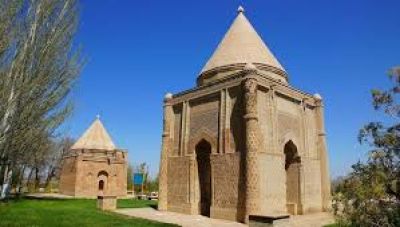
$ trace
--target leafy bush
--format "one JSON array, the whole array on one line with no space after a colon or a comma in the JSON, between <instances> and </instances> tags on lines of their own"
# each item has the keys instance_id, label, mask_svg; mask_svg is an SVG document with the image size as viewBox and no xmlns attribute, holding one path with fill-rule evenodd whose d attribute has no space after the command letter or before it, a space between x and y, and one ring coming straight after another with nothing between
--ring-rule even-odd
<instances>
[{"instance_id":1,"label":"leafy bush","mask_svg":"<svg viewBox=\"0 0 400 227\"><path fill-rule=\"evenodd\" d=\"M392 119L394 123L388 127L380 122L372 122L366 125L360 130L359 137L359 142L368 145L372 148L369 154L367 162L363 163L359 162L352 166L353 171L340 183L337 186L335 190L333 208L338 221L339 226L400 226L400 125L398 122L400 115L400 106L398 103L398 95L400 92L400 68L395 68L389 73L389 77L395 86L385 91L377 90L372 90L373 105L376 110L382 109L386 115Z\"/></svg>"}]
</instances>

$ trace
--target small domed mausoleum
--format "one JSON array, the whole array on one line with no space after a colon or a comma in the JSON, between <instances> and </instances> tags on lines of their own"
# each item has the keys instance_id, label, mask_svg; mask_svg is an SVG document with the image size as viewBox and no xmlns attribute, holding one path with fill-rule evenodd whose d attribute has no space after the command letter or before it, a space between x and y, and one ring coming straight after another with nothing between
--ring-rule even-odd
<instances>
[{"instance_id":1,"label":"small domed mausoleum","mask_svg":"<svg viewBox=\"0 0 400 227\"><path fill-rule=\"evenodd\" d=\"M117 149L98 116L97 118L87 130L70 149L70 151L63 158L62 168L60 178L59 189L60 193L77 197L85 197L94 198L100 195L112 195L122 197L127 196L127 152L121 149Z\"/></svg>"}]
</instances>

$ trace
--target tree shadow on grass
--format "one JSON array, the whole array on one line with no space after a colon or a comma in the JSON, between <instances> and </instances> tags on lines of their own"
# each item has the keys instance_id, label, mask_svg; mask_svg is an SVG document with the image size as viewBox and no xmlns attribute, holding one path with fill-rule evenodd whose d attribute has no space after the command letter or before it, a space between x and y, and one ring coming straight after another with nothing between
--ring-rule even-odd
<instances>
[{"instance_id":1,"label":"tree shadow on grass","mask_svg":"<svg viewBox=\"0 0 400 227\"><path fill-rule=\"evenodd\" d=\"M153 204L148 206L156 210L158 209L158 204Z\"/></svg>"},{"instance_id":2,"label":"tree shadow on grass","mask_svg":"<svg viewBox=\"0 0 400 227\"><path fill-rule=\"evenodd\" d=\"M117 203L117 207L120 208L144 208L149 207L155 209L159 208L158 207L158 201L150 200L146 200L128 199L119 199Z\"/></svg>"}]
</instances>

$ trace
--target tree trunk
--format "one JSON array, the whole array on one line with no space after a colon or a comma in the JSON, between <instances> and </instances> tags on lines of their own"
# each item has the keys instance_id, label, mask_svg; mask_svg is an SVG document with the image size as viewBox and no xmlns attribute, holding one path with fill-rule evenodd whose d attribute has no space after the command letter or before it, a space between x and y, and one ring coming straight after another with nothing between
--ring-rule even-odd
<instances>
[{"instance_id":1,"label":"tree trunk","mask_svg":"<svg viewBox=\"0 0 400 227\"><path fill-rule=\"evenodd\" d=\"M21 171L20 169L19 173L17 177L16 186L16 193L19 194L21 193L22 186L23 184L24 174L26 167L27 166L23 165Z\"/></svg>"},{"instance_id":2,"label":"tree trunk","mask_svg":"<svg viewBox=\"0 0 400 227\"><path fill-rule=\"evenodd\" d=\"M33 174L33 168L30 168L30 172L29 172L26 184L27 187L29 192L31 192L30 189L31 189L30 184L31 186L31 181Z\"/></svg>"},{"instance_id":3,"label":"tree trunk","mask_svg":"<svg viewBox=\"0 0 400 227\"><path fill-rule=\"evenodd\" d=\"M12 170L10 169L9 171L9 167L10 166L6 165L4 173L3 183L1 192L0 197L0 199L2 199L6 198L10 187L12 175Z\"/></svg>"},{"instance_id":4,"label":"tree trunk","mask_svg":"<svg viewBox=\"0 0 400 227\"><path fill-rule=\"evenodd\" d=\"M3 168L3 163L0 163L0 165L0 194L2 190L2 186L3 184L1 182L3 182L4 178L1 176L5 175L1 173L4 173L2 172ZM2 161L1 159L0 162Z\"/></svg>"},{"instance_id":5,"label":"tree trunk","mask_svg":"<svg viewBox=\"0 0 400 227\"><path fill-rule=\"evenodd\" d=\"M40 181L39 172L39 168L35 167L35 191L37 191L39 187Z\"/></svg>"},{"instance_id":6,"label":"tree trunk","mask_svg":"<svg viewBox=\"0 0 400 227\"><path fill-rule=\"evenodd\" d=\"M46 180L45 184L45 188L47 188L50 183L50 182L53 177L55 172L55 168L54 168L51 166L50 166Z\"/></svg>"}]
</instances>

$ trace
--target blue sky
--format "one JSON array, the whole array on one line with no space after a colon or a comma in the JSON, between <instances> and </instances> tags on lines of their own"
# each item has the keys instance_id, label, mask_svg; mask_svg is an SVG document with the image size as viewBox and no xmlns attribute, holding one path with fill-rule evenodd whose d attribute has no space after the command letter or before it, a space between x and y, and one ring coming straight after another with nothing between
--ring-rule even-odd
<instances>
[{"instance_id":1,"label":"blue sky","mask_svg":"<svg viewBox=\"0 0 400 227\"><path fill-rule=\"evenodd\" d=\"M66 134L76 138L88 127L98 113L118 146L129 150L129 161L135 164L146 161L153 175L158 169L162 124L162 99L166 92L177 92L194 87L197 75L212 53L235 17L237 6L243 5L247 17L290 75L290 85L310 93L320 93L325 101L325 113L331 172L332 177L345 174L357 160L365 158L365 149L357 144L357 132L366 122L379 119L382 115L372 110L369 92L371 88L386 88L389 84L385 73L391 66L400 65L400 1L392 0L383 1L363 0L354 1L342 0L331 1L315 0L304 1L290 0L269 0L237 1L229 0L178 1L82 0L80 28L76 40L83 45L84 53L88 61L72 96L76 103L75 112L62 128Z\"/></svg>"}]
</instances>

